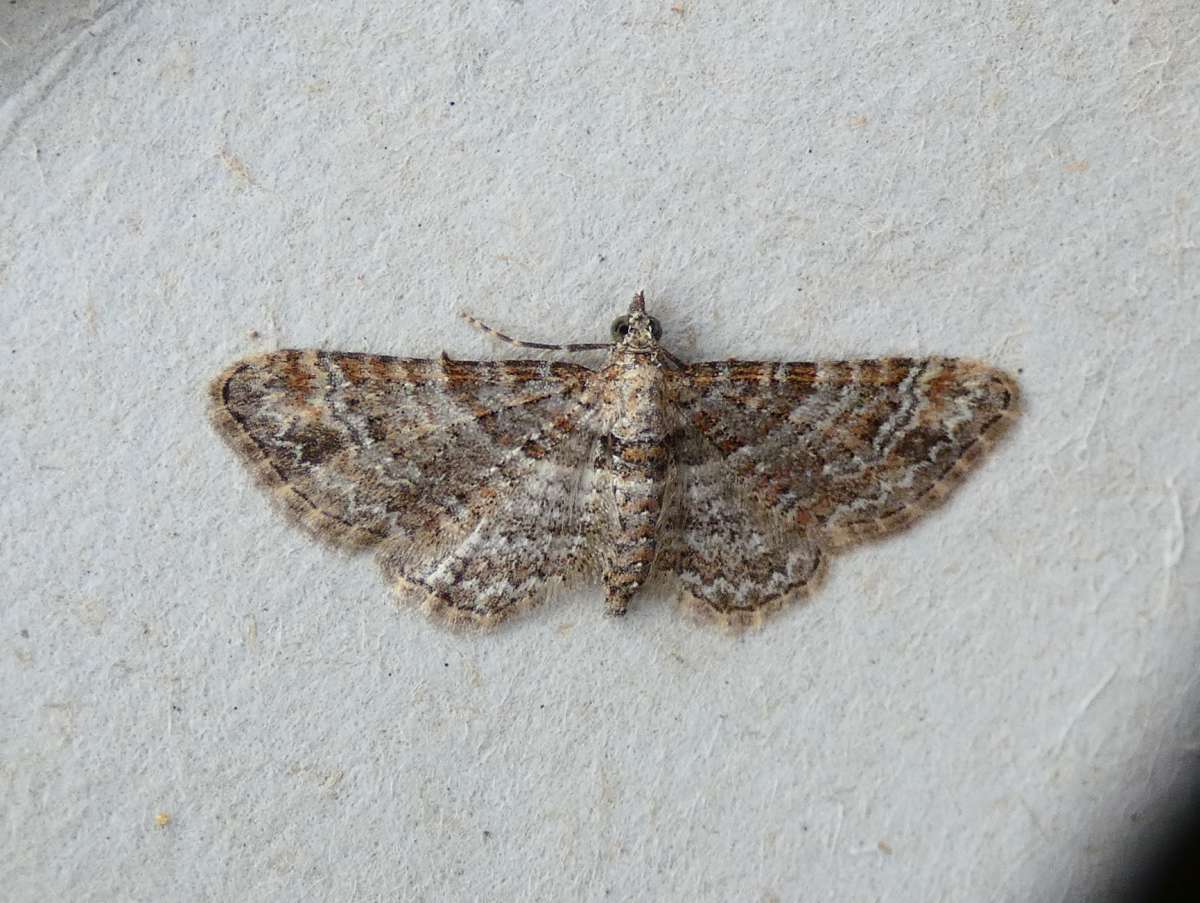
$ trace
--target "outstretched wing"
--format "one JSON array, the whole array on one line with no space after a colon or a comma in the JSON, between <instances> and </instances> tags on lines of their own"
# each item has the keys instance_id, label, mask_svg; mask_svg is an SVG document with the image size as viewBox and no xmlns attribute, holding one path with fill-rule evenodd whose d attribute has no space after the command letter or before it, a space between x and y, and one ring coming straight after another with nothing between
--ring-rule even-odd
<instances>
[{"instance_id":1,"label":"outstretched wing","mask_svg":"<svg viewBox=\"0 0 1200 903\"><path fill-rule=\"evenodd\" d=\"M729 362L699 363L684 367L675 380L675 394L684 421L699 432L723 458L725 469L772 520L832 548L899 530L944 499L1016 416L1018 389L1012 377L976 362L946 358L893 358L850 362L799 363Z\"/></svg>"},{"instance_id":2,"label":"outstretched wing","mask_svg":"<svg viewBox=\"0 0 1200 903\"><path fill-rule=\"evenodd\" d=\"M211 417L217 429L285 504L288 511L322 538L345 547L379 546L384 571L410 585L437 571L438 556L453 556L468 541L520 544L534 573L578 566L567 553L579 554L582 520L576 516L575 484L594 444L586 392L594 372L571 364L535 361L475 362L407 359L309 350L276 352L246 359L232 366L211 384ZM492 608L510 607L530 594L527 587L492 600Z\"/></svg>"}]
</instances>

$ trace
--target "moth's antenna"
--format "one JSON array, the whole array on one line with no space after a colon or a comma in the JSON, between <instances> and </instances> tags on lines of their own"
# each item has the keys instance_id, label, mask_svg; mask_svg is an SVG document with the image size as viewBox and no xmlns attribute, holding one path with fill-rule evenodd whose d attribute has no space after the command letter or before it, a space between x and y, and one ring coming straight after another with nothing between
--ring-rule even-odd
<instances>
[{"instance_id":1,"label":"moth's antenna","mask_svg":"<svg viewBox=\"0 0 1200 903\"><path fill-rule=\"evenodd\" d=\"M658 353L671 363L675 368L680 370L684 369L686 365L677 357L660 346L659 345Z\"/></svg>"},{"instance_id":2,"label":"moth's antenna","mask_svg":"<svg viewBox=\"0 0 1200 903\"><path fill-rule=\"evenodd\" d=\"M472 326L484 333L513 346L520 348L569 352L576 352L610 349L614 346L610 343L584 343L554 344L530 342L514 339L504 334L473 317L465 313L460 313L461 317Z\"/></svg>"}]
</instances>

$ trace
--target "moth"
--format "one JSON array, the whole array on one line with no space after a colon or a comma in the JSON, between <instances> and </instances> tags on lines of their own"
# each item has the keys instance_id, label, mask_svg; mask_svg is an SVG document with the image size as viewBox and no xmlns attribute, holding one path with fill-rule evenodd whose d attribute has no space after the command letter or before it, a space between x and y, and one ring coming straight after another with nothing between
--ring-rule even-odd
<instances>
[{"instance_id":1,"label":"moth","mask_svg":"<svg viewBox=\"0 0 1200 903\"><path fill-rule=\"evenodd\" d=\"M611 342L565 345L518 342L468 317L478 327L518 347L567 352L604 351L607 357L598 370L565 361L417 359L319 350L283 350L249 357L232 365L210 383L211 418L217 430L296 521L335 547L374 550L383 572L400 593L452 622L491 625L544 600L555 585L596 580L604 585L607 613L622 616L647 580L660 577L693 610L720 623L748 626L815 589L836 551L898 531L944 500L1017 416L1018 386L1005 372L968 360L937 357L782 363L737 360L685 363L662 346L662 327L639 292L612 328Z\"/></svg>"}]
</instances>

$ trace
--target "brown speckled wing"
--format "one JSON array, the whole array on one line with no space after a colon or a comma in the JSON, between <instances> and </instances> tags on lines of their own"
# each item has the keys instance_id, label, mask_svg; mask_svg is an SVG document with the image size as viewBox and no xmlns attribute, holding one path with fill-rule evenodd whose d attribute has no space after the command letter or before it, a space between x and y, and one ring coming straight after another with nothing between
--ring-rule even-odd
<instances>
[{"instance_id":1,"label":"brown speckled wing","mask_svg":"<svg viewBox=\"0 0 1200 903\"><path fill-rule=\"evenodd\" d=\"M594 372L571 364L539 361L474 362L409 359L318 351L280 351L239 361L210 384L211 416L216 428L299 521L324 540L350 547L377 546L384 571L404 588L417 591L426 607L452 618L493 622L516 608L538 600L543 578L586 568L584 505L579 504L580 478L597 439L589 429L589 407L583 401ZM484 536L491 555L471 555ZM487 593L479 588L492 577Z\"/></svg>"},{"instance_id":2,"label":"brown speckled wing","mask_svg":"<svg viewBox=\"0 0 1200 903\"><path fill-rule=\"evenodd\" d=\"M901 529L945 498L1017 415L1017 384L1003 372L972 361L942 358L894 358L848 362L797 363L729 362L698 363L682 368L673 385L682 420L696 430L723 461L724 470L776 527L831 549Z\"/></svg>"}]
</instances>

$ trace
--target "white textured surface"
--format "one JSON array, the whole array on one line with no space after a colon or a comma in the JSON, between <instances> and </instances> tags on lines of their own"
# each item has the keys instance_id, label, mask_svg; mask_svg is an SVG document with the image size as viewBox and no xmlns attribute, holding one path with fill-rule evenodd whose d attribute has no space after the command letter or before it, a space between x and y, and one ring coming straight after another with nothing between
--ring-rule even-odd
<instances>
[{"instance_id":1,"label":"white textured surface","mask_svg":"<svg viewBox=\"0 0 1200 903\"><path fill-rule=\"evenodd\" d=\"M1193 3L1023 2L873 7L704 0L560 3L520 1L311 4L241 0L225 4L73 3L36 17L25 3L0 9L0 380L0 524L0 882L7 900L549 899L1007 901L1075 899L1126 861L1132 837L1155 828L1153 801L1194 762L1200 518L1200 301L1200 16ZM231 358L278 345L480 357L506 353L453 319L460 308L531 340L595 340L641 286L681 356L799 358L903 352L969 354L1020 372L1028 408L1015 433L943 511L897 539L840 557L816 599L740 639L689 625L652 597L619 622L604 619L599 589L560 601L491 636L458 636L392 605L371 561L333 554L286 526L206 425L203 385Z\"/></svg>"}]
</instances>

